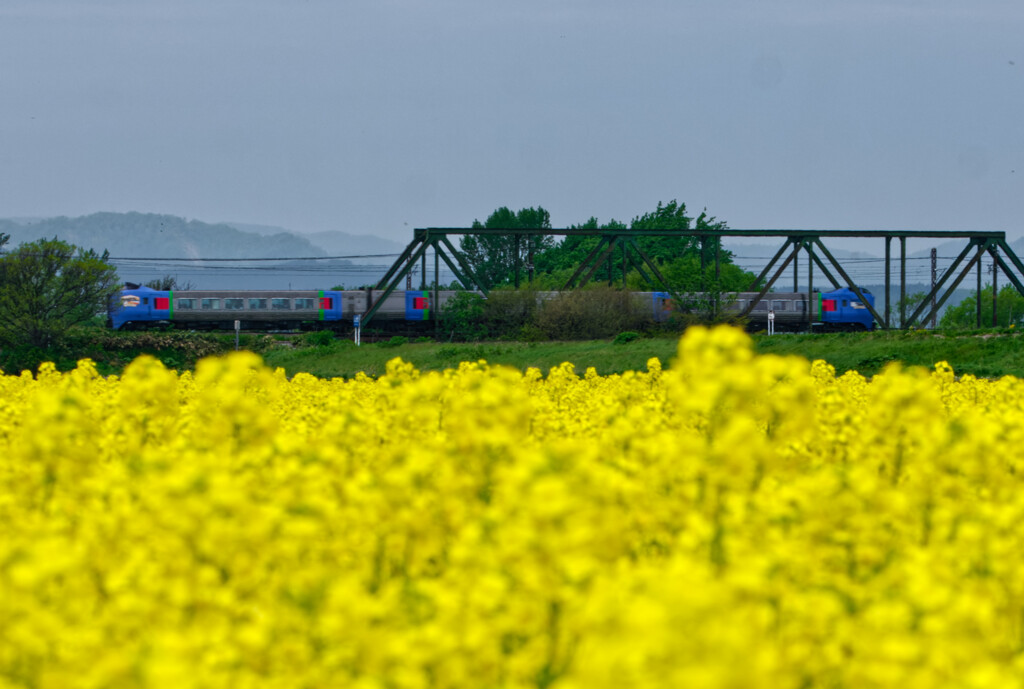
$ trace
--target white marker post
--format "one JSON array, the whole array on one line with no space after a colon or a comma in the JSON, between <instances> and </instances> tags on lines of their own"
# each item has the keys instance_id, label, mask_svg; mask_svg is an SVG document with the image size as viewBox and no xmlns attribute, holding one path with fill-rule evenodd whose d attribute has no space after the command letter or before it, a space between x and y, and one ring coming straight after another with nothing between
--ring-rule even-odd
<instances>
[{"instance_id":1,"label":"white marker post","mask_svg":"<svg viewBox=\"0 0 1024 689\"><path fill-rule=\"evenodd\" d=\"M240 324L240 320L234 320L234 326L236 338L235 346L235 350L238 351L239 349L239 342Z\"/></svg>"},{"instance_id":2,"label":"white marker post","mask_svg":"<svg viewBox=\"0 0 1024 689\"><path fill-rule=\"evenodd\" d=\"M769 309L768 314L768 335L774 335L774 325L775 317L774 310Z\"/></svg>"},{"instance_id":3,"label":"white marker post","mask_svg":"<svg viewBox=\"0 0 1024 689\"><path fill-rule=\"evenodd\" d=\"M357 347L361 344L361 314L354 314L354 341Z\"/></svg>"}]
</instances>

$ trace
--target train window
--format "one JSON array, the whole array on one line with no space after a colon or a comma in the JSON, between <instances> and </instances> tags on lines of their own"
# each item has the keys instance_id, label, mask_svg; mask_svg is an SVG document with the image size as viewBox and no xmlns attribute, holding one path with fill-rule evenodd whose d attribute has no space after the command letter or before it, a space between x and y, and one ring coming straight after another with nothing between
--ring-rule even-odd
<instances>
[{"instance_id":1,"label":"train window","mask_svg":"<svg viewBox=\"0 0 1024 689\"><path fill-rule=\"evenodd\" d=\"M280 298L272 298L271 301L271 310L290 310L291 308L290 299Z\"/></svg>"},{"instance_id":2,"label":"train window","mask_svg":"<svg viewBox=\"0 0 1024 689\"><path fill-rule=\"evenodd\" d=\"M244 298L225 298L224 302L224 306L225 310L240 310L244 309Z\"/></svg>"},{"instance_id":3,"label":"train window","mask_svg":"<svg viewBox=\"0 0 1024 689\"><path fill-rule=\"evenodd\" d=\"M807 307L807 302L804 300L798 300L794 302L795 310L806 313Z\"/></svg>"},{"instance_id":4,"label":"train window","mask_svg":"<svg viewBox=\"0 0 1024 689\"><path fill-rule=\"evenodd\" d=\"M785 311L789 310L790 301L782 300L776 300L772 302L772 309L775 311Z\"/></svg>"},{"instance_id":5,"label":"train window","mask_svg":"<svg viewBox=\"0 0 1024 689\"><path fill-rule=\"evenodd\" d=\"M753 307L752 311L768 311L768 302L761 300L756 303Z\"/></svg>"},{"instance_id":6,"label":"train window","mask_svg":"<svg viewBox=\"0 0 1024 689\"><path fill-rule=\"evenodd\" d=\"M295 309L300 310L311 310L315 308L315 300L312 298L295 298Z\"/></svg>"},{"instance_id":7,"label":"train window","mask_svg":"<svg viewBox=\"0 0 1024 689\"><path fill-rule=\"evenodd\" d=\"M144 297L142 300L142 304L144 305L148 305L149 301L149 299Z\"/></svg>"},{"instance_id":8,"label":"train window","mask_svg":"<svg viewBox=\"0 0 1024 689\"><path fill-rule=\"evenodd\" d=\"M177 304L177 308L180 310L194 310L196 307L196 300L192 298L180 298L176 300Z\"/></svg>"},{"instance_id":9,"label":"train window","mask_svg":"<svg viewBox=\"0 0 1024 689\"><path fill-rule=\"evenodd\" d=\"M251 310L264 310L268 308L267 303L268 300L265 298L249 298L248 303L248 308Z\"/></svg>"},{"instance_id":10,"label":"train window","mask_svg":"<svg viewBox=\"0 0 1024 689\"><path fill-rule=\"evenodd\" d=\"M219 310L221 306L221 300L218 298L204 298L200 300L200 306L201 310Z\"/></svg>"},{"instance_id":11,"label":"train window","mask_svg":"<svg viewBox=\"0 0 1024 689\"><path fill-rule=\"evenodd\" d=\"M842 299L842 306L844 307L848 306L848 301L844 299L843 301Z\"/></svg>"}]
</instances>

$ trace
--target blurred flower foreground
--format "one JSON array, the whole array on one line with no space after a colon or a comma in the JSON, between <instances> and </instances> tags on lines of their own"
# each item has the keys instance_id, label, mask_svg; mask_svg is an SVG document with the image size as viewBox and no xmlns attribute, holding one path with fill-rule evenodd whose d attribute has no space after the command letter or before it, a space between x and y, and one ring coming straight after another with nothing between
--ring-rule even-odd
<instances>
[{"instance_id":1,"label":"blurred flower foreground","mask_svg":"<svg viewBox=\"0 0 1024 689\"><path fill-rule=\"evenodd\" d=\"M891 369L869 381L853 372L839 377L823 362L755 355L745 334L724 328L689 330L672 367L605 377L564 365L544 375L472 363L429 375L395 359L380 379L326 380L268 370L254 354L201 361L194 374L170 372L153 358L140 358L119 378L101 378L86 360L74 372L0 377L0 688L123 687L594 688L607 687L1016 687L1024 674L1024 386L1020 380L957 379L945 363L931 371Z\"/></svg>"}]
</instances>

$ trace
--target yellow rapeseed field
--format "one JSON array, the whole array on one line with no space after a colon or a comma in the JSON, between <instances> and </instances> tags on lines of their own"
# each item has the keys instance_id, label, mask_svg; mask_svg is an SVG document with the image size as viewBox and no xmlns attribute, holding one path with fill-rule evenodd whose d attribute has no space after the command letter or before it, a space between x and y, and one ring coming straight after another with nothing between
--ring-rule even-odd
<instances>
[{"instance_id":1,"label":"yellow rapeseed field","mask_svg":"<svg viewBox=\"0 0 1024 689\"><path fill-rule=\"evenodd\" d=\"M251 353L201 361L194 374L169 371L153 358L139 358L119 377L100 378L89 360L64 375L45 365L38 375L0 376L0 686L47 689L124 687L611 688L1024 687L1024 382L959 378L941 362L931 371L890 369L871 380L797 358L756 356L742 331L690 329L670 369L652 359L647 371L604 377L564 365L543 375L468 362L444 373L423 373L396 359L380 379L326 380L269 370Z\"/></svg>"}]
</instances>

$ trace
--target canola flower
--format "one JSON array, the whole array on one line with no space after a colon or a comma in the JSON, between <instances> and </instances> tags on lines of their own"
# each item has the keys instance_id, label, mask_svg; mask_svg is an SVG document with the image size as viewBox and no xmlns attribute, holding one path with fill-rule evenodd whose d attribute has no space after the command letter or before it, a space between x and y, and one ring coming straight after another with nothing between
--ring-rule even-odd
<instances>
[{"instance_id":1,"label":"canola flower","mask_svg":"<svg viewBox=\"0 0 1024 689\"><path fill-rule=\"evenodd\" d=\"M544 375L471 362L441 373L423 373L396 358L379 379L321 380L301 373L290 380L248 353L201 361L194 374L169 371L153 358L140 357L119 377L101 378L88 360L66 375L45 364L37 375L0 376L0 688L137 687L582 688L623 687L1012 687L1024 685L1024 383L960 377L942 362L931 371L891 368L869 381L854 372L838 376L826 362L754 355L748 337L737 330L694 328L683 337L673 366L604 377L563 364Z\"/></svg>"}]
</instances>

